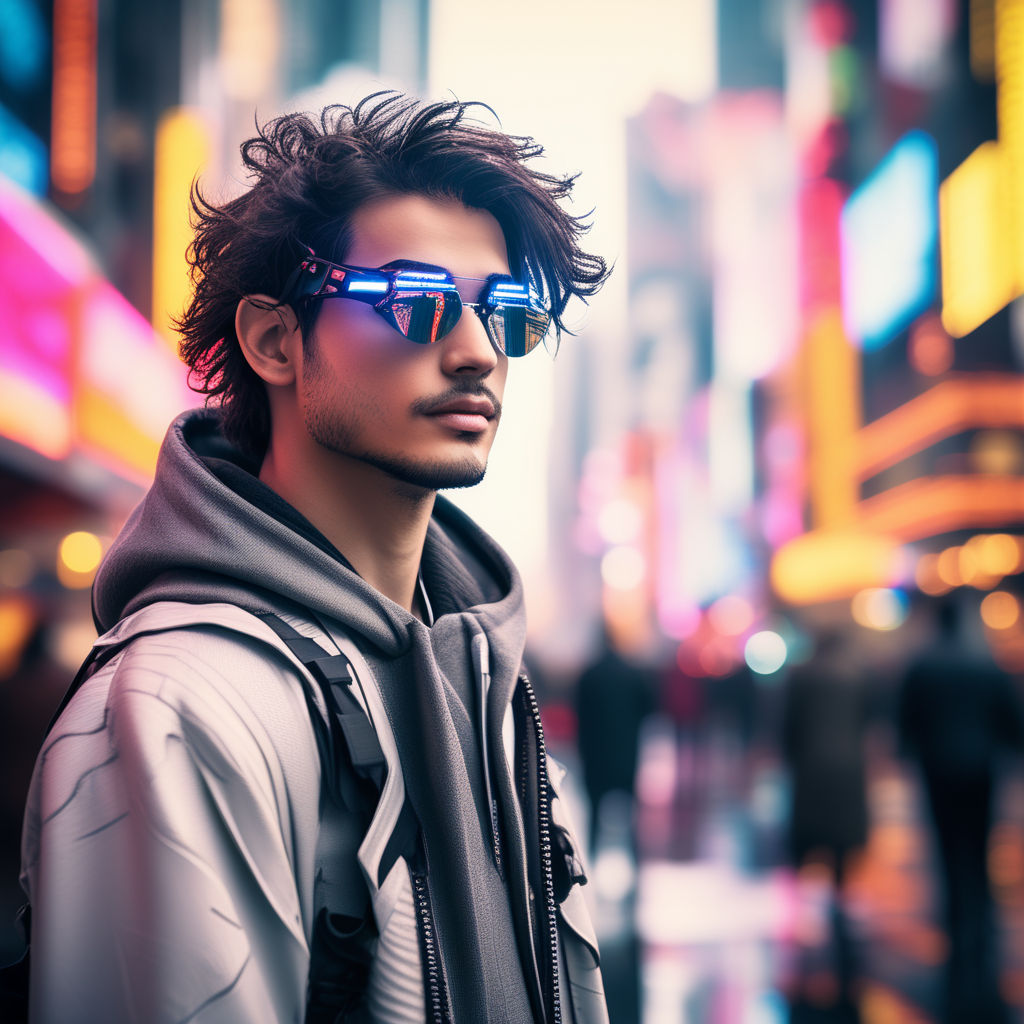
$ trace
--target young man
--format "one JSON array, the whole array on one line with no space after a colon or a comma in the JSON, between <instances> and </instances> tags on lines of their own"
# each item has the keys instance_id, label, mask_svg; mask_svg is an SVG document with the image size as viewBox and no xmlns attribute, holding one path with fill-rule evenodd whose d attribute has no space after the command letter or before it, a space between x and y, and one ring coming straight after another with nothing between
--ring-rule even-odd
<instances>
[{"instance_id":1,"label":"young man","mask_svg":"<svg viewBox=\"0 0 1024 1024\"><path fill-rule=\"evenodd\" d=\"M471 122L464 103L422 104L390 93L324 112L319 123L295 114L271 122L241 148L254 183L244 195L219 207L195 196L194 300L180 321L182 353L200 390L220 398L218 408L186 414L170 426L153 486L108 553L93 589L99 655L46 741L37 766L27 811L23 879L33 907L31 1013L37 1021L249 1022L334 1021L605 1021L596 945L579 886L583 878L546 758L536 702L521 667L525 629L520 579L502 549L436 491L479 482L498 426L510 356L526 355L560 319L569 297L592 295L606 275L605 263L577 246L584 225L558 206L573 184L529 168L540 147Z\"/></svg>"}]
</instances>

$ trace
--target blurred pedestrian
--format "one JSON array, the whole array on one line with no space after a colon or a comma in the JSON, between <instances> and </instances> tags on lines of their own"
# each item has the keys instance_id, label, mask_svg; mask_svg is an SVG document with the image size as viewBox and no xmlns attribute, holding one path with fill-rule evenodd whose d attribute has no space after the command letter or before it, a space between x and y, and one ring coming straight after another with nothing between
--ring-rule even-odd
<instances>
[{"instance_id":1,"label":"blurred pedestrian","mask_svg":"<svg viewBox=\"0 0 1024 1024\"><path fill-rule=\"evenodd\" d=\"M842 631L833 629L822 632L811 660L794 668L788 679L783 703L782 746L791 781L792 801L789 829L789 850L795 867L813 864L825 872L830 882L829 914L836 983L834 998L822 1000L854 1019L856 973L855 952L842 901L842 890L850 868L866 844L869 824L866 783L865 746L871 703L863 674L851 656Z\"/></svg>"},{"instance_id":2,"label":"blurred pedestrian","mask_svg":"<svg viewBox=\"0 0 1024 1024\"><path fill-rule=\"evenodd\" d=\"M1024 735L1024 714L1012 681L983 651L972 647L956 597L950 595L936 606L938 637L910 663L899 694L898 725L903 751L918 762L936 837L949 950L943 999L943 1020L948 1024L986 1024L1008 1020L999 991L999 962L993 905L987 869L987 852L998 785L1007 752L1020 749Z\"/></svg>"},{"instance_id":3,"label":"blurred pedestrian","mask_svg":"<svg viewBox=\"0 0 1024 1024\"><path fill-rule=\"evenodd\" d=\"M610 633L604 629L600 648L595 658L582 672L576 690L579 752L590 812L590 849L592 858L597 852L602 803L609 794L618 791L629 799L616 806L632 807L635 791L641 723L655 708L657 676L652 668L627 656L619 649Z\"/></svg>"}]
</instances>

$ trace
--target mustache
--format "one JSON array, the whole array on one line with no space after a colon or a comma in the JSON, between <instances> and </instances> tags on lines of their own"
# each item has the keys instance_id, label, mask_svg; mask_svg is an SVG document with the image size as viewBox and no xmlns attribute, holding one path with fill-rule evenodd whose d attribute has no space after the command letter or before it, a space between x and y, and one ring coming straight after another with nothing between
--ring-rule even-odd
<instances>
[{"instance_id":1,"label":"mustache","mask_svg":"<svg viewBox=\"0 0 1024 1024\"><path fill-rule=\"evenodd\" d=\"M500 417L502 409L501 403L495 394L481 381L475 381L460 385L454 385L439 396L419 399L412 403L411 409L415 414L430 415L436 410L453 401L463 397L484 397L494 406L494 418Z\"/></svg>"}]
</instances>

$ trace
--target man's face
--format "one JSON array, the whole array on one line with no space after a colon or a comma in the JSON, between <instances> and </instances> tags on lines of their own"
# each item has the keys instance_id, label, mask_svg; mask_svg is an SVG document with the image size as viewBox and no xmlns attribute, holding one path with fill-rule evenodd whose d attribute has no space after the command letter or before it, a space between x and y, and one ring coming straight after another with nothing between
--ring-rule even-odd
<instances>
[{"instance_id":1,"label":"man's face","mask_svg":"<svg viewBox=\"0 0 1024 1024\"><path fill-rule=\"evenodd\" d=\"M323 300L299 382L304 421L312 440L330 450L375 466L402 482L432 490L473 485L482 479L499 420L508 360L490 343L483 325L471 309L464 309L458 325L440 341L425 346L408 341L369 306L344 299ZM402 258L442 266L452 272L464 301L476 302L488 274L509 274L507 250L500 226L491 214L458 203L408 195L378 200L361 208L352 219L353 243L344 260L354 266L377 267Z\"/></svg>"}]
</instances>

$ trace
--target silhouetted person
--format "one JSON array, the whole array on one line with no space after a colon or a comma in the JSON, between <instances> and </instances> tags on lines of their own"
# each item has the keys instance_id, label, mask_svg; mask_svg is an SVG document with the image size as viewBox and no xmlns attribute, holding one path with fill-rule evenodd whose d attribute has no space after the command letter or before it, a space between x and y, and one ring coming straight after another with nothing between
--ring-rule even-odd
<instances>
[{"instance_id":1,"label":"silhouetted person","mask_svg":"<svg viewBox=\"0 0 1024 1024\"><path fill-rule=\"evenodd\" d=\"M946 923L950 944L944 1000L944 1021L980 1024L1008 1019L998 989L998 957L992 901L987 870L987 851L996 787L1006 751L1020 747L1024 727L1019 699L1008 676L982 654L971 651L962 632L959 607L950 599L938 606L938 641L915 659L909 667L901 690L898 714L903 750L918 760L935 830L943 889Z\"/></svg>"},{"instance_id":2,"label":"silhouetted person","mask_svg":"<svg viewBox=\"0 0 1024 1024\"><path fill-rule=\"evenodd\" d=\"M590 808L590 848L592 857L596 854L600 804L608 793L619 790L633 800L637 767L640 727L644 718L653 710L656 678L652 669L623 657L606 634L597 658L582 672L577 688L578 742L584 782Z\"/></svg>"},{"instance_id":3,"label":"silhouetted person","mask_svg":"<svg viewBox=\"0 0 1024 1024\"><path fill-rule=\"evenodd\" d=\"M868 835L865 758L865 739L870 709L869 693L861 671L852 663L840 632L827 632L821 637L812 660L792 670L786 688L783 712L783 753L791 776L792 802L789 835L790 855L796 867L816 860L828 869L833 887L831 920L837 982L834 1006L855 1020L852 986L855 974L853 950L841 901L841 891L851 859L863 849Z\"/></svg>"}]
</instances>

